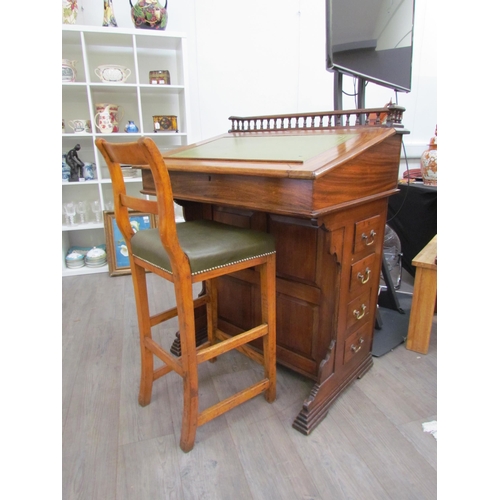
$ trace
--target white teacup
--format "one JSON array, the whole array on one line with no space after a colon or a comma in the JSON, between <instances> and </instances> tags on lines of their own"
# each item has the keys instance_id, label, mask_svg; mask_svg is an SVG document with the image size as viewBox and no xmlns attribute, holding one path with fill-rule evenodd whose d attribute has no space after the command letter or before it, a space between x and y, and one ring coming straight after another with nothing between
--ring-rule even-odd
<instances>
[{"instance_id":1,"label":"white teacup","mask_svg":"<svg viewBox=\"0 0 500 500\"><path fill-rule=\"evenodd\" d=\"M69 123L70 127L72 128L74 133L82 133L86 132L87 124L87 120L80 119L70 120Z\"/></svg>"}]
</instances>

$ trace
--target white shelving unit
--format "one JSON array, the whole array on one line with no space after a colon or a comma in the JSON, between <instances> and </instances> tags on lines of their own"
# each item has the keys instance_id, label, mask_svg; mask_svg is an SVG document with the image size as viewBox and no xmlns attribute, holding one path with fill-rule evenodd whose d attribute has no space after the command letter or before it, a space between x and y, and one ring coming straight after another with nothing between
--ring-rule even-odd
<instances>
[{"instance_id":1,"label":"white shelving unit","mask_svg":"<svg viewBox=\"0 0 500 500\"><path fill-rule=\"evenodd\" d=\"M82 161L96 164L97 179L79 182L62 182L62 203L73 201L99 201L103 210L113 201L110 175L104 160L95 146L95 137L102 136L109 140L126 142L142 136L151 136L162 151L189 144L186 40L184 34L143 30L71 25L62 25L62 58L75 61L77 76L75 82L62 82L62 117L66 123L62 135L62 153L66 153L78 143L81 147L78 156ZM69 248L73 246L91 247L105 243L104 223L92 222L93 213L89 209L86 223L67 226L62 213L62 275L67 276L108 271L108 267L68 269L65 264L65 257ZM118 133L100 134L94 123L97 103L111 103L119 106L120 125ZM102 64L118 64L130 69L131 73L125 83L103 83L95 73L95 69ZM177 115L178 132L154 132L153 115ZM155 70L169 70L171 85L155 85L149 83L149 72ZM76 119L92 120L92 132L75 134L68 123ZM125 179L133 194L139 194L142 184L139 177ZM139 127L139 133L125 133L125 126L131 119Z\"/></svg>"}]
</instances>

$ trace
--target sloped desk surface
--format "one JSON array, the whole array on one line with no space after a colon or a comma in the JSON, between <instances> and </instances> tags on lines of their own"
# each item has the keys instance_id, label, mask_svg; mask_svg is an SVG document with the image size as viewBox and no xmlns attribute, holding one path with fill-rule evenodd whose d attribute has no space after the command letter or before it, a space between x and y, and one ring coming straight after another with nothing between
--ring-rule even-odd
<instances>
[{"instance_id":1,"label":"sloped desk surface","mask_svg":"<svg viewBox=\"0 0 500 500\"><path fill-rule=\"evenodd\" d=\"M213 172L220 168L224 173L308 179L314 179L325 175L332 169L389 137L395 133L395 129L377 128L338 129L303 131L268 131L245 133L230 133L195 144L183 147L164 154L169 170L183 170L187 167L196 172Z\"/></svg>"},{"instance_id":2,"label":"sloped desk surface","mask_svg":"<svg viewBox=\"0 0 500 500\"><path fill-rule=\"evenodd\" d=\"M201 142L162 153L171 175L172 188L176 199L213 203L300 217L317 218L351 204L387 196L396 192L401 142L401 136L395 129L382 127L345 127L338 129L296 131L272 131L237 133L229 133ZM154 194L153 178L143 171L143 193Z\"/></svg>"},{"instance_id":3,"label":"sloped desk surface","mask_svg":"<svg viewBox=\"0 0 500 500\"><path fill-rule=\"evenodd\" d=\"M233 132L163 153L169 171L174 197L183 207L186 220L205 218L268 232L274 235L277 249L277 362L311 378L315 384L292 426L308 435L324 417L333 401L347 386L366 372L373 364L371 353L388 197L397 190L402 133L394 128L361 126L310 130ZM218 285L219 325L222 330L232 334L255 326L260 310L258 276L252 271L235 274L220 280ZM151 172L143 169L143 193L155 195L155 187ZM206 321L201 312L196 320L201 332Z\"/></svg>"}]
</instances>

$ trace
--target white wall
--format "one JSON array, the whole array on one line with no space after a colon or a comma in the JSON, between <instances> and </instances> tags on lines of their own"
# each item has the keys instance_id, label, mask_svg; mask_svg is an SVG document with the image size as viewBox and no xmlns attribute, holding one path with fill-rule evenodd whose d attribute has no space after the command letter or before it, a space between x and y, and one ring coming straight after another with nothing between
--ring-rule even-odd
<instances>
[{"instance_id":1,"label":"white wall","mask_svg":"<svg viewBox=\"0 0 500 500\"><path fill-rule=\"evenodd\" d=\"M325 70L325 0L255 0L251 2L232 0L169 0L168 5L168 18L167 31L184 32L188 36L189 60L190 133L193 142L226 132L230 125L227 117L235 115L271 114L329 110L333 109L333 75ZM416 0L412 92L395 94L392 90L369 83L366 92L366 107L382 107L391 99L406 108L403 123L410 133L404 140L409 157L419 157L433 134L437 121L437 101L436 22L431 0ZM78 0L83 9L78 18L78 24L102 25L102 0ZM133 27L128 0L113 1L118 27ZM344 91L353 92L354 80L344 76ZM347 109L357 107L353 99L345 98L343 108Z\"/></svg>"}]
</instances>

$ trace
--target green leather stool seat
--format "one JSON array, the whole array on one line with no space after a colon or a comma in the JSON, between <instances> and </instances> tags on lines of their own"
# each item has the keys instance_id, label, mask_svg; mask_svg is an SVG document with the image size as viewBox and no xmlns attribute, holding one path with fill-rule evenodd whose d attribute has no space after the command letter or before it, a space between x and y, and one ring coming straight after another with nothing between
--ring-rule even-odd
<instances>
[{"instance_id":1,"label":"green leather stool seat","mask_svg":"<svg viewBox=\"0 0 500 500\"><path fill-rule=\"evenodd\" d=\"M271 254L275 252L275 243L272 235L258 231L231 226L217 222L205 220L200 220L176 224L179 243L189 260L192 275L226 266L257 257ZM172 273L170 260L160 240L159 228L138 231L131 239L132 251L134 255L167 272Z\"/></svg>"}]
</instances>

